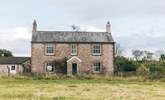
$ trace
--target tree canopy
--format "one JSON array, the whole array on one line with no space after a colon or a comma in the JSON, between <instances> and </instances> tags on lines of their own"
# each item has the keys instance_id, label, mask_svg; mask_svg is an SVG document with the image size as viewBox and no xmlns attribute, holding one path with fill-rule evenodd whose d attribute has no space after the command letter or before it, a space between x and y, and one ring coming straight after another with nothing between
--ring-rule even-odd
<instances>
[{"instance_id":1,"label":"tree canopy","mask_svg":"<svg viewBox=\"0 0 165 100\"><path fill-rule=\"evenodd\" d=\"M9 57L13 56L12 52L6 49L0 49L0 57L4 56L5 57Z\"/></svg>"}]
</instances>

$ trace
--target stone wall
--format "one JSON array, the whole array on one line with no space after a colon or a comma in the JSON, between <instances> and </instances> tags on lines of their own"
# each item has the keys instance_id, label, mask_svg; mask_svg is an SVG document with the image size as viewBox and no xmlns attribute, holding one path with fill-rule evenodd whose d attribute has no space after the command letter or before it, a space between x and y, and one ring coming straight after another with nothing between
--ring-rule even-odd
<instances>
[{"instance_id":1,"label":"stone wall","mask_svg":"<svg viewBox=\"0 0 165 100\"><path fill-rule=\"evenodd\" d=\"M101 62L101 69L103 73L108 72L112 73L113 71L113 65L114 61L113 52L113 44L101 44L102 48L101 52L102 52L100 56L93 56L92 53L92 44L78 44L77 54L76 56L80 59L82 60L81 65L82 73L85 72L89 71L92 72L93 64L95 62ZM32 54L31 58L32 70L33 73L39 72L40 73L45 73L45 66L46 62L52 61L56 59L61 59L65 57L67 57L69 60L72 56L71 55L70 44L56 43L54 43L55 53L54 55L50 56L46 56L45 53L45 45L47 44L41 43L32 43Z\"/></svg>"}]
</instances>

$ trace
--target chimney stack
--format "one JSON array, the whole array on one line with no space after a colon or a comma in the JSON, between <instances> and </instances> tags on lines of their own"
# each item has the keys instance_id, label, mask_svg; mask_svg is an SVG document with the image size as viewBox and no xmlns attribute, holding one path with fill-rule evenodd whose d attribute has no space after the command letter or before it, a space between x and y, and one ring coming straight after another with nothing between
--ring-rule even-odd
<instances>
[{"instance_id":1,"label":"chimney stack","mask_svg":"<svg viewBox=\"0 0 165 100\"><path fill-rule=\"evenodd\" d=\"M37 23L35 19L33 22L33 27L32 32L36 32L37 30Z\"/></svg>"},{"instance_id":2,"label":"chimney stack","mask_svg":"<svg viewBox=\"0 0 165 100\"><path fill-rule=\"evenodd\" d=\"M106 25L106 31L107 33L111 33L111 25L109 21L108 21Z\"/></svg>"}]
</instances>

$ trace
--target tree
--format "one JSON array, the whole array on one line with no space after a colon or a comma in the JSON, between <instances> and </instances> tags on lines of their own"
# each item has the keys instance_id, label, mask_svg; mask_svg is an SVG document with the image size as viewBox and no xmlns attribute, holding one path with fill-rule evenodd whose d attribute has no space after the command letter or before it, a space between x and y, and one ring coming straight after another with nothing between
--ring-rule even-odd
<instances>
[{"instance_id":1,"label":"tree","mask_svg":"<svg viewBox=\"0 0 165 100\"><path fill-rule=\"evenodd\" d=\"M132 54L134 57L136 61L138 61L142 59L143 55L143 51L139 50L134 50L133 49Z\"/></svg>"},{"instance_id":2,"label":"tree","mask_svg":"<svg viewBox=\"0 0 165 100\"><path fill-rule=\"evenodd\" d=\"M5 57L9 57L13 56L12 52L6 49L0 49L0 57L4 56Z\"/></svg>"},{"instance_id":3,"label":"tree","mask_svg":"<svg viewBox=\"0 0 165 100\"><path fill-rule=\"evenodd\" d=\"M165 59L165 54L161 54L159 59L160 61L164 61Z\"/></svg>"},{"instance_id":4,"label":"tree","mask_svg":"<svg viewBox=\"0 0 165 100\"><path fill-rule=\"evenodd\" d=\"M155 50L155 55L157 60L160 60L161 55L163 55L164 54L165 56L165 51L163 50L157 50L156 52Z\"/></svg>"},{"instance_id":5,"label":"tree","mask_svg":"<svg viewBox=\"0 0 165 100\"><path fill-rule=\"evenodd\" d=\"M116 56L122 56L122 49L119 43L117 43L116 46L115 50L116 52L115 51Z\"/></svg>"},{"instance_id":6,"label":"tree","mask_svg":"<svg viewBox=\"0 0 165 100\"><path fill-rule=\"evenodd\" d=\"M149 51L143 51L143 57L144 55L143 59L146 60L152 60L153 58L153 54L155 54Z\"/></svg>"}]
</instances>

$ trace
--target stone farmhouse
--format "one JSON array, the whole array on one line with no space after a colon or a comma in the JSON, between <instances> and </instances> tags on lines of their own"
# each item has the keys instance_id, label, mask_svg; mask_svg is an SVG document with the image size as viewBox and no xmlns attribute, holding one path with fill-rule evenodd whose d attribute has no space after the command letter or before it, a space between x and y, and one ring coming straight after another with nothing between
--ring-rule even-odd
<instances>
[{"instance_id":1,"label":"stone farmhouse","mask_svg":"<svg viewBox=\"0 0 165 100\"><path fill-rule=\"evenodd\" d=\"M31 48L31 70L33 74L38 73L42 74L51 73L61 73L69 75L81 75L86 73L89 74L97 74L101 73L108 74L112 74L114 70L114 63L115 43L112 36L111 31L111 26L110 22L107 22L106 27L106 31L104 32L96 32L74 31L43 31L37 30L37 24L35 20L33 23L32 35Z\"/></svg>"}]
</instances>

